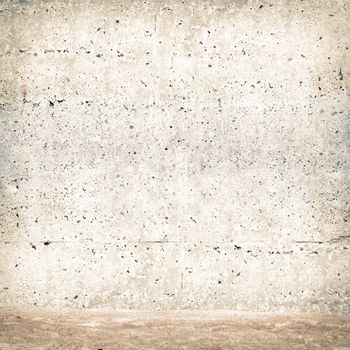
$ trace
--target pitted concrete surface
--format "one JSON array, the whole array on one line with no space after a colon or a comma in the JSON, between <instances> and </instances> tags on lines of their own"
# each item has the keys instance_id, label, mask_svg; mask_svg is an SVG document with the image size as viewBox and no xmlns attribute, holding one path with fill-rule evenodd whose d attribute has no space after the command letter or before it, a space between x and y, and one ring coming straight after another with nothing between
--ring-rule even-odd
<instances>
[{"instance_id":1,"label":"pitted concrete surface","mask_svg":"<svg viewBox=\"0 0 350 350\"><path fill-rule=\"evenodd\" d=\"M0 5L0 236L0 306L175 309L220 309L340 313L350 313L349 152L349 1L310 0L298 1L218 0L170 1L103 0L1 0Z\"/></svg>"},{"instance_id":2,"label":"pitted concrete surface","mask_svg":"<svg viewBox=\"0 0 350 350\"><path fill-rule=\"evenodd\" d=\"M248 314L224 312L164 312L116 311L112 312L100 311L80 311L21 310L0 310L0 345L2 350L28 350L67 349L72 350L161 349L216 350L220 349L283 350L287 349L310 350L317 349L350 350L350 317L315 315L288 315Z\"/></svg>"}]
</instances>

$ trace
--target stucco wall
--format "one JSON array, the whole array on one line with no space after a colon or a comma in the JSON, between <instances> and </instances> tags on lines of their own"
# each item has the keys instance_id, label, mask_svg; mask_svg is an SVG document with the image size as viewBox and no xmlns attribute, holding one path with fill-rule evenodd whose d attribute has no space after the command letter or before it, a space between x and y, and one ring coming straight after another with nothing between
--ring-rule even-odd
<instances>
[{"instance_id":1,"label":"stucco wall","mask_svg":"<svg viewBox=\"0 0 350 350\"><path fill-rule=\"evenodd\" d=\"M0 6L1 222L0 305L169 309L189 308L350 313L350 302L349 165L349 3L345 1L306 0L302 1L125 1L100 1L2 0Z\"/></svg>"}]
</instances>

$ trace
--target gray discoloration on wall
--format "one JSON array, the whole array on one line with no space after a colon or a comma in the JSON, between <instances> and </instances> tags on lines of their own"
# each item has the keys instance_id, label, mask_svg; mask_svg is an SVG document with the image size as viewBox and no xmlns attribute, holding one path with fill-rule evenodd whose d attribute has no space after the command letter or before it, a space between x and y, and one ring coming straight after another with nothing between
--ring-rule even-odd
<instances>
[{"instance_id":1,"label":"gray discoloration on wall","mask_svg":"<svg viewBox=\"0 0 350 350\"><path fill-rule=\"evenodd\" d=\"M190 2L168 1L2 1L0 5L1 155L1 305L73 306L127 308L191 308L350 313L349 227L349 49L349 9L346 1L194 1Z\"/></svg>"}]
</instances>

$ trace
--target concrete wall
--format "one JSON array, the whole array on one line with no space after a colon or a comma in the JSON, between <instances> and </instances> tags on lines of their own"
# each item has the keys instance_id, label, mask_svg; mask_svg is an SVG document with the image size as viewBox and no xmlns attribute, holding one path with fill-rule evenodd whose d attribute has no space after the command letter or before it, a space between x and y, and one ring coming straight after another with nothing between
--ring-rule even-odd
<instances>
[{"instance_id":1,"label":"concrete wall","mask_svg":"<svg viewBox=\"0 0 350 350\"><path fill-rule=\"evenodd\" d=\"M349 158L349 3L345 0L264 1L224 0L166 1L2 0L0 4L1 154L1 222L0 301L2 306L31 306L172 309L188 308L350 313L350 307Z\"/></svg>"}]
</instances>

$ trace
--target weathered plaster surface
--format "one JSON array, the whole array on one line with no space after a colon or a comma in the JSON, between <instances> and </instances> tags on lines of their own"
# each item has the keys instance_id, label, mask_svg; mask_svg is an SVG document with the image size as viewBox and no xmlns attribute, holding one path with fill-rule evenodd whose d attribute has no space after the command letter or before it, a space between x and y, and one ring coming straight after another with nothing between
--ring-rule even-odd
<instances>
[{"instance_id":1,"label":"weathered plaster surface","mask_svg":"<svg viewBox=\"0 0 350 350\"><path fill-rule=\"evenodd\" d=\"M2 0L0 4L0 22L1 222L0 301L2 306L69 306L163 309L190 308L350 313L349 154L349 1L224 1L66 1Z\"/></svg>"}]
</instances>

